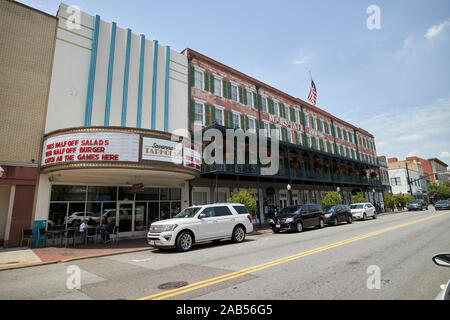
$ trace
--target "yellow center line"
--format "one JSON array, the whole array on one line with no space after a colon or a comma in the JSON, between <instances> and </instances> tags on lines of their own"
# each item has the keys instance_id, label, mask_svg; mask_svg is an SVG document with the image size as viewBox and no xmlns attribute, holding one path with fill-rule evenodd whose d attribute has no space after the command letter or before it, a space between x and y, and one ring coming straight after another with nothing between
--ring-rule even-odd
<instances>
[{"instance_id":1,"label":"yellow center line","mask_svg":"<svg viewBox=\"0 0 450 320\"><path fill-rule=\"evenodd\" d=\"M337 247L384 233L418 223L439 217L449 213L450 211L423 218L402 224L369 233L344 240L317 248L285 257L254 266L246 268L220 276L197 282L184 287L165 291L138 299L139 300L149 300L147 299L160 300L165 299L188 292L229 280L239 277L261 270L265 269L284 263Z\"/></svg>"}]
</instances>

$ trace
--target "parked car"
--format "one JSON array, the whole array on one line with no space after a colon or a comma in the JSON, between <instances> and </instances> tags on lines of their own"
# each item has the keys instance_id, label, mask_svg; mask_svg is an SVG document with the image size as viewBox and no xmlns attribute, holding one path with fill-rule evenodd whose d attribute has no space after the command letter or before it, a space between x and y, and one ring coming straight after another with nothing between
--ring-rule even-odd
<instances>
[{"instance_id":1,"label":"parked car","mask_svg":"<svg viewBox=\"0 0 450 320\"><path fill-rule=\"evenodd\" d=\"M253 231L252 217L244 205L236 203L218 203L207 205L190 207L183 210L173 218L154 222L150 226L147 238L149 245L159 248L175 248L179 251L187 251L191 249L192 245L202 242L227 238L231 238L233 242L239 243L245 240L245 234Z\"/></svg>"},{"instance_id":2,"label":"parked car","mask_svg":"<svg viewBox=\"0 0 450 320\"><path fill-rule=\"evenodd\" d=\"M89 219L91 218L97 223L101 222L100 221L100 214L96 214L91 212L76 212L64 219L65 223L67 219L67 225L72 225L76 220L80 220L82 223L84 219L90 220Z\"/></svg>"},{"instance_id":3,"label":"parked car","mask_svg":"<svg viewBox=\"0 0 450 320\"><path fill-rule=\"evenodd\" d=\"M437 201L434 206L435 206L435 210L445 210L450 209L450 201L448 200L439 200L441 201Z\"/></svg>"},{"instance_id":4,"label":"parked car","mask_svg":"<svg viewBox=\"0 0 450 320\"><path fill-rule=\"evenodd\" d=\"M450 267L450 254L441 254L434 256L432 259L435 264L439 266L448 267ZM441 287L441 291L436 298L436 300L450 300L450 279L446 284L442 284Z\"/></svg>"},{"instance_id":5,"label":"parked car","mask_svg":"<svg viewBox=\"0 0 450 320\"><path fill-rule=\"evenodd\" d=\"M415 210L428 210L428 204L422 199L417 199L410 201L407 206L408 211Z\"/></svg>"},{"instance_id":6,"label":"parked car","mask_svg":"<svg viewBox=\"0 0 450 320\"><path fill-rule=\"evenodd\" d=\"M323 228L325 223L325 219L324 212L321 206L316 204L306 204L300 205L290 206L282 209L273 219L269 219L269 222L274 233L277 233L281 231L292 231L301 232L305 228L312 227L316 227Z\"/></svg>"},{"instance_id":7,"label":"parked car","mask_svg":"<svg viewBox=\"0 0 450 320\"><path fill-rule=\"evenodd\" d=\"M345 222L349 223L349 224L353 222L353 219L350 207L346 205L342 205L327 206L323 207L323 208L325 215L325 223L336 226L341 222Z\"/></svg>"},{"instance_id":8,"label":"parked car","mask_svg":"<svg viewBox=\"0 0 450 320\"><path fill-rule=\"evenodd\" d=\"M369 217L371 217L375 220L377 218L377 214L375 210L375 207L370 203L355 203L350 206L353 219L364 220L365 220Z\"/></svg>"}]
</instances>

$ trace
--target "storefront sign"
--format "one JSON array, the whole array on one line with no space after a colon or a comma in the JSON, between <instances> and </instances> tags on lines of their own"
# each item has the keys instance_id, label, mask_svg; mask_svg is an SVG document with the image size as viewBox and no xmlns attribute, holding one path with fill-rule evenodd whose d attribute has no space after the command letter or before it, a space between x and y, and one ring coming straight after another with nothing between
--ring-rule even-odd
<instances>
[{"instance_id":1,"label":"storefront sign","mask_svg":"<svg viewBox=\"0 0 450 320\"><path fill-rule=\"evenodd\" d=\"M182 164L182 143L166 140L158 139L154 138L144 137L143 139L142 152L142 159L147 160L160 161L171 162L175 164Z\"/></svg>"},{"instance_id":2,"label":"storefront sign","mask_svg":"<svg viewBox=\"0 0 450 320\"><path fill-rule=\"evenodd\" d=\"M42 166L55 164L85 161L91 161L138 162L139 135L114 132L93 132L91 133L81 133L67 134L49 138L44 141L42 161Z\"/></svg>"},{"instance_id":3,"label":"storefront sign","mask_svg":"<svg viewBox=\"0 0 450 320\"><path fill-rule=\"evenodd\" d=\"M189 143L188 143L184 145L184 166L187 167L198 170L199 172L201 169L201 155L199 149L193 145Z\"/></svg>"},{"instance_id":4,"label":"storefront sign","mask_svg":"<svg viewBox=\"0 0 450 320\"><path fill-rule=\"evenodd\" d=\"M291 121L278 117L274 115L269 115L269 119L272 123L277 124L279 124L284 127L290 128L297 131L301 130L301 125Z\"/></svg>"}]
</instances>

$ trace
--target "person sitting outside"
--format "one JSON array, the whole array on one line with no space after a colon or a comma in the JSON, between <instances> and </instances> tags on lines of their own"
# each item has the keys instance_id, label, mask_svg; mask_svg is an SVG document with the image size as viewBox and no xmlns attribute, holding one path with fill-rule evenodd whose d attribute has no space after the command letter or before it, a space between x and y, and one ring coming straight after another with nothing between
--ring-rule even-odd
<instances>
[{"instance_id":1,"label":"person sitting outside","mask_svg":"<svg viewBox=\"0 0 450 320\"><path fill-rule=\"evenodd\" d=\"M104 225L104 228L101 233L101 236L104 242L104 243L111 242L110 237L109 235L113 233L114 229L115 225L116 226L115 222L112 222L112 220L109 216L107 219L108 224Z\"/></svg>"}]
</instances>

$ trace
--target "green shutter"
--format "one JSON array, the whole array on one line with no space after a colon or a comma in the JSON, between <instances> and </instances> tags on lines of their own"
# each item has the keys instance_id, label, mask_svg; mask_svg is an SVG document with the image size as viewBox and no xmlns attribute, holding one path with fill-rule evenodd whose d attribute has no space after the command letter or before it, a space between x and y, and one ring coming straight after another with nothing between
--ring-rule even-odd
<instances>
[{"instance_id":1,"label":"green shutter","mask_svg":"<svg viewBox=\"0 0 450 320\"><path fill-rule=\"evenodd\" d=\"M268 107L269 113L274 114L275 114L274 111L274 104L272 99L267 99L268 103Z\"/></svg>"},{"instance_id":2,"label":"green shutter","mask_svg":"<svg viewBox=\"0 0 450 320\"><path fill-rule=\"evenodd\" d=\"M228 99L231 99L232 95L231 90L231 83L229 80L227 83L227 89Z\"/></svg>"},{"instance_id":3,"label":"green shutter","mask_svg":"<svg viewBox=\"0 0 450 320\"><path fill-rule=\"evenodd\" d=\"M193 66L191 66L190 69L190 86L194 86L195 84L195 70Z\"/></svg>"},{"instance_id":4,"label":"green shutter","mask_svg":"<svg viewBox=\"0 0 450 320\"><path fill-rule=\"evenodd\" d=\"M290 117L291 121L296 122L295 119L296 121L295 116L295 112L294 108L290 107Z\"/></svg>"},{"instance_id":5,"label":"green shutter","mask_svg":"<svg viewBox=\"0 0 450 320\"><path fill-rule=\"evenodd\" d=\"M242 87L238 87L239 95L239 102L242 103L243 103L243 89Z\"/></svg>"},{"instance_id":6,"label":"green shutter","mask_svg":"<svg viewBox=\"0 0 450 320\"><path fill-rule=\"evenodd\" d=\"M248 105L247 96L247 92L246 88L243 88L243 101L245 105Z\"/></svg>"},{"instance_id":7,"label":"green shutter","mask_svg":"<svg viewBox=\"0 0 450 320\"><path fill-rule=\"evenodd\" d=\"M240 120L241 125L241 129L245 131L246 130L245 125L246 124L244 115L240 115L241 122Z\"/></svg>"},{"instance_id":8,"label":"green shutter","mask_svg":"<svg viewBox=\"0 0 450 320\"><path fill-rule=\"evenodd\" d=\"M279 116L283 118L285 118L284 112L285 114L284 105L282 103L278 103L279 112Z\"/></svg>"},{"instance_id":9,"label":"green shutter","mask_svg":"<svg viewBox=\"0 0 450 320\"><path fill-rule=\"evenodd\" d=\"M205 125L208 126L210 125L210 106L207 104L205 104Z\"/></svg>"},{"instance_id":10,"label":"green shutter","mask_svg":"<svg viewBox=\"0 0 450 320\"><path fill-rule=\"evenodd\" d=\"M228 127L228 121L229 123L228 118L228 111L226 110L224 110L224 126L227 127Z\"/></svg>"},{"instance_id":11,"label":"green shutter","mask_svg":"<svg viewBox=\"0 0 450 320\"><path fill-rule=\"evenodd\" d=\"M330 134L329 127L327 122L324 122L325 132L328 134Z\"/></svg>"},{"instance_id":12,"label":"green shutter","mask_svg":"<svg viewBox=\"0 0 450 320\"><path fill-rule=\"evenodd\" d=\"M256 110L258 107L257 101L257 97L256 93L253 92L253 106Z\"/></svg>"},{"instance_id":13,"label":"green shutter","mask_svg":"<svg viewBox=\"0 0 450 320\"><path fill-rule=\"evenodd\" d=\"M326 142L327 146L327 151L330 153L332 153L331 143L328 141Z\"/></svg>"},{"instance_id":14,"label":"green shutter","mask_svg":"<svg viewBox=\"0 0 450 320\"><path fill-rule=\"evenodd\" d=\"M223 97L227 97L227 83L224 79L222 82L222 88L223 94L222 92Z\"/></svg>"},{"instance_id":15,"label":"green shutter","mask_svg":"<svg viewBox=\"0 0 450 320\"><path fill-rule=\"evenodd\" d=\"M259 131L260 127L259 129L260 122L257 120L255 120L256 132L258 135L259 133Z\"/></svg>"},{"instance_id":16,"label":"green shutter","mask_svg":"<svg viewBox=\"0 0 450 320\"><path fill-rule=\"evenodd\" d=\"M205 91L209 91L209 74L206 72L204 72L204 89Z\"/></svg>"},{"instance_id":17,"label":"green shutter","mask_svg":"<svg viewBox=\"0 0 450 320\"><path fill-rule=\"evenodd\" d=\"M245 120L245 130L247 131L249 128L249 119L246 115Z\"/></svg>"},{"instance_id":18,"label":"green shutter","mask_svg":"<svg viewBox=\"0 0 450 320\"><path fill-rule=\"evenodd\" d=\"M212 73L210 76L210 92L213 93L214 93L214 84L215 86L214 81L214 76Z\"/></svg>"},{"instance_id":19,"label":"green shutter","mask_svg":"<svg viewBox=\"0 0 450 320\"><path fill-rule=\"evenodd\" d=\"M212 125L215 121L216 120L215 115L215 107L213 106L211 106L211 123Z\"/></svg>"}]
</instances>

